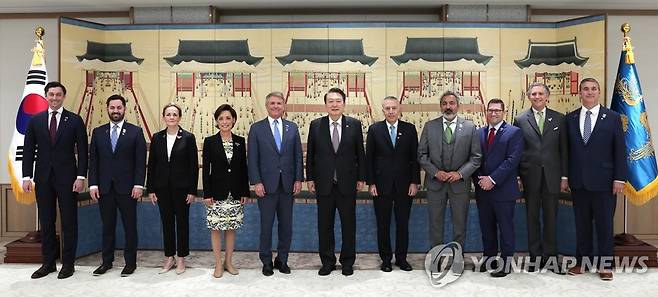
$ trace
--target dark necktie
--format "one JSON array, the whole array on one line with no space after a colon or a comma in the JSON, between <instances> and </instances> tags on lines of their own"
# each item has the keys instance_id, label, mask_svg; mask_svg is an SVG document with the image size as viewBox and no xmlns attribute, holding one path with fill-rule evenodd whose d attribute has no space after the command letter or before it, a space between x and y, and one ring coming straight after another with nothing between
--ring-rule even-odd
<instances>
[{"instance_id":1,"label":"dark necktie","mask_svg":"<svg viewBox=\"0 0 658 297\"><path fill-rule=\"evenodd\" d=\"M487 149L490 149L494 141L495 135L495 128L490 128L490 131L488 135L487 142Z\"/></svg>"},{"instance_id":2,"label":"dark necktie","mask_svg":"<svg viewBox=\"0 0 658 297\"><path fill-rule=\"evenodd\" d=\"M583 139L585 144L587 144L591 135L592 131L592 123L591 118L592 112L588 110L587 112L586 110L586 115L584 120L583 131Z\"/></svg>"},{"instance_id":3,"label":"dark necktie","mask_svg":"<svg viewBox=\"0 0 658 297\"><path fill-rule=\"evenodd\" d=\"M51 144L55 144L57 128L57 121L56 116L58 112L59 111L54 111L53 110L52 115L50 122L49 131Z\"/></svg>"}]
</instances>

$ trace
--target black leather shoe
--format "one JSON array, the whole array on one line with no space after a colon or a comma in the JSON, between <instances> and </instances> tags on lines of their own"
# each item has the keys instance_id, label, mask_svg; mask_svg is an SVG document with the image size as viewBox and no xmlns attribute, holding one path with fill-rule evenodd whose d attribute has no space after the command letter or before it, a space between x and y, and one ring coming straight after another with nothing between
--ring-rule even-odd
<instances>
[{"instance_id":1,"label":"black leather shoe","mask_svg":"<svg viewBox=\"0 0 658 297\"><path fill-rule=\"evenodd\" d=\"M352 266L347 266L342 268L342 274L345 276L349 276L353 275L354 271Z\"/></svg>"},{"instance_id":2,"label":"black leather shoe","mask_svg":"<svg viewBox=\"0 0 658 297\"><path fill-rule=\"evenodd\" d=\"M562 267L558 265L558 266L555 267L549 270L556 274L561 275L566 275L566 271L563 269L562 268Z\"/></svg>"},{"instance_id":3,"label":"black leather shoe","mask_svg":"<svg viewBox=\"0 0 658 297\"><path fill-rule=\"evenodd\" d=\"M406 261L396 261L395 265L399 267L401 270L406 271L412 271L413 269L411 265Z\"/></svg>"},{"instance_id":4,"label":"black leather shoe","mask_svg":"<svg viewBox=\"0 0 658 297\"><path fill-rule=\"evenodd\" d=\"M291 272L291 270L287 263L284 263L277 258L275 258L274 263L274 268L279 270L280 273L286 274L290 274Z\"/></svg>"},{"instance_id":5,"label":"black leather shoe","mask_svg":"<svg viewBox=\"0 0 658 297\"><path fill-rule=\"evenodd\" d=\"M121 277L125 277L129 276L134 273L134 272L136 269L136 265L128 265L124 267L124 268L121 272Z\"/></svg>"},{"instance_id":6,"label":"black leather shoe","mask_svg":"<svg viewBox=\"0 0 658 297\"><path fill-rule=\"evenodd\" d=\"M65 279L73 275L75 270L73 266L62 266L62 267L58 275L58 279Z\"/></svg>"},{"instance_id":7,"label":"black leather shoe","mask_svg":"<svg viewBox=\"0 0 658 297\"><path fill-rule=\"evenodd\" d=\"M265 276L272 276L274 274L273 269L273 268L272 264L267 263L269 264L264 264L262 270L262 274Z\"/></svg>"},{"instance_id":8,"label":"black leather shoe","mask_svg":"<svg viewBox=\"0 0 658 297\"><path fill-rule=\"evenodd\" d=\"M501 270L499 271L491 272L490 275L491 277L498 278L504 277L508 275L510 273L503 270Z\"/></svg>"},{"instance_id":9,"label":"black leather shoe","mask_svg":"<svg viewBox=\"0 0 658 297\"><path fill-rule=\"evenodd\" d=\"M487 272L487 261L485 261L480 265L479 272L485 273L483 272ZM490 267L488 267L492 270L496 270L498 267L498 262L494 260L492 260L490 264Z\"/></svg>"},{"instance_id":10,"label":"black leather shoe","mask_svg":"<svg viewBox=\"0 0 658 297\"><path fill-rule=\"evenodd\" d=\"M332 271L336 269L336 266L334 265L329 265L327 266L322 266L318 272L319 275L321 276L325 276L329 275Z\"/></svg>"},{"instance_id":11,"label":"black leather shoe","mask_svg":"<svg viewBox=\"0 0 658 297\"><path fill-rule=\"evenodd\" d=\"M104 274L113 267L112 264L106 264L104 263L92 272L94 276L99 276Z\"/></svg>"},{"instance_id":12,"label":"black leather shoe","mask_svg":"<svg viewBox=\"0 0 658 297\"><path fill-rule=\"evenodd\" d=\"M380 267L381 271L386 272L391 272L392 270L392 268L391 263L382 263Z\"/></svg>"},{"instance_id":13,"label":"black leather shoe","mask_svg":"<svg viewBox=\"0 0 658 297\"><path fill-rule=\"evenodd\" d=\"M44 277L53 272L57 272L56 267L55 265L45 266L47 265L43 265L35 271L31 276L32 279L36 279Z\"/></svg>"}]
</instances>

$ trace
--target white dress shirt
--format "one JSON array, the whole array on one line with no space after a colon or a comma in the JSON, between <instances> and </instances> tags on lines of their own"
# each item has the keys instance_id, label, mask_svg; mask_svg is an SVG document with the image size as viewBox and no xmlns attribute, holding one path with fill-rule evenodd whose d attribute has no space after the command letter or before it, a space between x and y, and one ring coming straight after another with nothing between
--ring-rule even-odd
<instances>
[{"instance_id":1,"label":"white dress shirt","mask_svg":"<svg viewBox=\"0 0 658 297\"><path fill-rule=\"evenodd\" d=\"M539 112L542 112L544 119L546 119L546 107L543 108L543 109L539 111L532 108L531 109L534 115L537 124L539 127L539 121L540 119Z\"/></svg>"},{"instance_id":2,"label":"white dress shirt","mask_svg":"<svg viewBox=\"0 0 658 297\"><path fill-rule=\"evenodd\" d=\"M282 120L282 119L280 118L276 119L278 121L277 126L277 127L279 131L279 135L280 135L282 139L280 140L283 140L283 129ZM270 128L273 136L275 135L274 128L274 121L275 119L269 116L267 116L267 118L269 122Z\"/></svg>"},{"instance_id":3,"label":"white dress shirt","mask_svg":"<svg viewBox=\"0 0 658 297\"><path fill-rule=\"evenodd\" d=\"M593 131L597 120L600 109L600 104L597 104L596 106L591 109L588 110L592 112L590 116L591 122L591 132ZM579 119L579 125L581 136L581 138L584 134L584 123L586 115L587 109L583 106L581 109Z\"/></svg>"}]
</instances>

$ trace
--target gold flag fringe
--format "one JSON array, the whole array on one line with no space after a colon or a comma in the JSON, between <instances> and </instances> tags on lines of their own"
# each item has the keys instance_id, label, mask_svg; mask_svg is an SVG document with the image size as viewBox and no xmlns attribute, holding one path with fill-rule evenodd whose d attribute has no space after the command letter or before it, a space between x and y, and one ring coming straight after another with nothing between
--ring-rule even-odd
<instances>
[{"instance_id":1,"label":"gold flag fringe","mask_svg":"<svg viewBox=\"0 0 658 297\"><path fill-rule=\"evenodd\" d=\"M15 173L11 161L11 159L8 155L8 163L7 161L8 168L8 172L10 176L11 185L13 193L17 202L23 204L28 205L32 204L36 202L35 192L33 188L33 191L29 193L25 193L22 188L22 179L17 177Z\"/></svg>"},{"instance_id":2,"label":"gold flag fringe","mask_svg":"<svg viewBox=\"0 0 658 297\"><path fill-rule=\"evenodd\" d=\"M645 204L658 195L658 176L650 183L641 190L637 191L628 181L625 185L624 193L631 203L636 206L640 206Z\"/></svg>"}]
</instances>

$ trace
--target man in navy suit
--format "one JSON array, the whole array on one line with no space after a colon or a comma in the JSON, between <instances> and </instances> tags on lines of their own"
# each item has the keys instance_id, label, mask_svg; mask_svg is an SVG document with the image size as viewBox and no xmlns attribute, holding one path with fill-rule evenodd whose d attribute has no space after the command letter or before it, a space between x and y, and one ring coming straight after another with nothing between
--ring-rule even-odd
<instances>
[{"instance_id":1,"label":"man in navy suit","mask_svg":"<svg viewBox=\"0 0 658 297\"><path fill-rule=\"evenodd\" d=\"M48 110L34 115L29 122L24 139L22 171L24 175L22 185L24 192L32 192L36 183L36 200L38 208L38 217L41 228L42 247L42 266L31 275L33 279L40 278L56 271L57 245L55 234L56 208L58 203L60 212L63 244L62 259L62 267L57 278L62 279L70 277L74 272L74 262L76 253L78 229L77 220L77 201L78 193L82 191L87 170L87 136L85 126L81 117L63 108L63 104L66 94L66 88L58 82L49 82L44 89L48 103ZM32 168L36 160L36 168ZM79 157L76 162L76 152Z\"/></svg>"},{"instance_id":2,"label":"man in navy suit","mask_svg":"<svg viewBox=\"0 0 658 297\"><path fill-rule=\"evenodd\" d=\"M136 268L137 236L136 207L137 200L141 197L144 189L146 154L146 147L143 133L141 128L126 122L124 118L126 105L126 101L121 95L111 95L106 102L110 123L95 128L92 133L90 152L89 184L91 198L99 202L99 206L102 222L103 245L102 250L102 264L92 274L101 275L111 268L114 257L117 207L120 211L125 237L125 243L124 252L125 266L120 276L127 276L133 273Z\"/></svg>"},{"instance_id":3,"label":"man in navy suit","mask_svg":"<svg viewBox=\"0 0 658 297\"><path fill-rule=\"evenodd\" d=\"M505 116L504 101L495 98L488 101L486 113L487 125L479 129L479 134L483 157L482 164L475 173L473 178L476 190L476 200L478 208L485 260L479 270L483 272L490 262L498 253L498 232L500 232L500 244L502 263L490 276L495 277L503 277L509 274L511 262L515 247L515 239L513 219L516 199L521 197L517 180L518 168L524 147L522 130L503 121Z\"/></svg>"},{"instance_id":4,"label":"man in navy suit","mask_svg":"<svg viewBox=\"0 0 658 297\"><path fill-rule=\"evenodd\" d=\"M346 95L340 88L332 88L323 96L328 115L314 120L310 123L307 145L306 176L309 191L316 193L318 208L318 216L319 250L322 266L318 273L321 277L328 275L336 268L334 225L336 209L339 213L341 224L342 243L340 259L343 275L348 276L353 275L353 266L356 256L355 248L356 232L356 192L364 186L366 171L361 122L354 118L343 115L346 103Z\"/></svg>"},{"instance_id":5,"label":"man in navy suit","mask_svg":"<svg viewBox=\"0 0 658 297\"><path fill-rule=\"evenodd\" d=\"M396 97L388 96L382 102L382 109L385 119L370 126L367 135L366 150L367 181L369 185L369 191L373 197L373 201L377 223L377 235L379 255L382 261L380 269L385 272L392 271L391 261L393 253L391 249L390 240L391 211L393 210L395 214L396 237L395 252L396 265L405 271L412 271L412 266L407 262L408 236L408 224L413 198L416 194L420 183L420 171L417 159L418 139L416 128L413 124L400 120L400 105Z\"/></svg>"},{"instance_id":6,"label":"man in navy suit","mask_svg":"<svg viewBox=\"0 0 658 297\"><path fill-rule=\"evenodd\" d=\"M282 118L285 109L284 96L281 92L272 92L266 96L266 107L268 114L267 118L253 124L250 129L248 139L248 166L250 183L254 185L254 189L257 196L261 223L259 257L263 264L262 273L267 276L271 276L275 267L283 274L290 274L290 269L287 263L292 236L293 195L300 192L303 179L302 162L302 149L299 131L296 124ZM272 264L272 230L275 214L278 220L278 235L277 256Z\"/></svg>"},{"instance_id":7,"label":"man in navy suit","mask_svg":"<svg viewBox=\"0 0 658 297\"><path fill-rule=\"evenodd\" d=\"M569 274L573 275L582 274L590 265L598 266L599 277L603 280L612 280L613 252L614 245L613 232L613 220L616 203L616 195L622 193L627 177L627 165L625 157L625 142L620 114L599 105L600 88L598 81L592 78L584 78L580 84L580 95L582 107L568 114L566 119L569 148L568 186L572 192L573 206L576 224L577 247L576 252L577 265L569 269ZM596 227L598 252L594 255L592 240L592 220Z\"/></svg>"}]
</instances>

